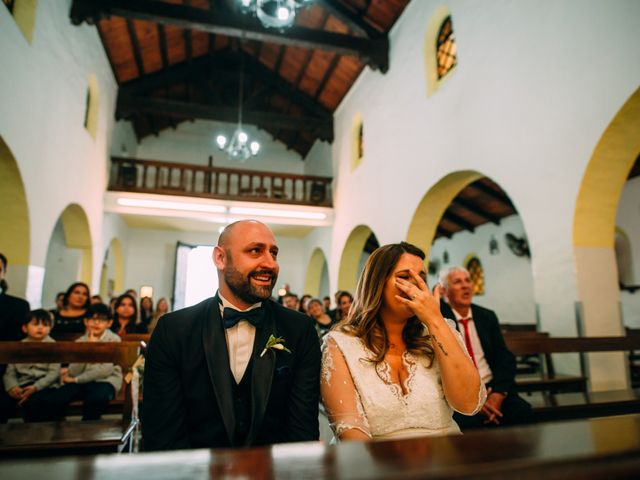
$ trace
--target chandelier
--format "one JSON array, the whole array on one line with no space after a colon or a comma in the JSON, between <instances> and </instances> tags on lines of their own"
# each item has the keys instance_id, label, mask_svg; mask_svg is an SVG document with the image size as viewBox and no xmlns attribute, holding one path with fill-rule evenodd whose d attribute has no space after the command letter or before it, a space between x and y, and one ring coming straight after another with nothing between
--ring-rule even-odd
<instances>
[{"instance_id":1,"label":"chandelier","mask_svg":"<svg viewBox=\"0 0 640 480\"><path fill-rule=\"evenodd\" d=\"M296 10L307 6L311 4L313 0L237 0L240 4L240 8L243 13L254 13L265 27L283 29L293 25L295 18Z\"/></svg>"},{"instance_id":2,"label":"chandelier","mask_svg":"<svg viewBox=\"0 0 640 480\"><path fill-rule=\"evenodd\" d=\"M246 161L249 157L257 155L260 149L260 143L254 140L249 142L249 135L243 130L242 121L243 90L244 82L244 53L240 49L241 63L238 102L238 125L229 142L225 135L221 134L217 135L216 142L220 150L225 151L231 160L242 162Z\"/></svg>"}]
</instances>

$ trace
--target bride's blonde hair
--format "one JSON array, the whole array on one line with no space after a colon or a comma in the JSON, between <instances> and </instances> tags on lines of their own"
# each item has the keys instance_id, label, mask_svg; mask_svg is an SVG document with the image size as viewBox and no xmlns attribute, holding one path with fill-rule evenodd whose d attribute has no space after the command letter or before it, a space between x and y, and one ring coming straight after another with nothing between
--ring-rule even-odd
<instances>
[{"instance_id":1,"label":"bride's blonde hair","mask_svg":"<svg viewBox=\"0 0 640 480\"><path fill-rule=\"evenodd\" d=\"M384 287L400 257L405 253L416 256L424 261L425 255L421 249L407 242L402 242L383 246L375 250L369 257L358 282L355 297L347 318L338 325L337 329L354 336L361 338L365 345L373 354L371 361L377 364L382 362L389 348L386 331L379 313L382 307ZM414 354L428 357L430 367L434 357L434 352L430 339L430 335L426 334L423 323L414 316L408 320L403 330L402 334L407 350Z\"/></svg>"}]
</instances>

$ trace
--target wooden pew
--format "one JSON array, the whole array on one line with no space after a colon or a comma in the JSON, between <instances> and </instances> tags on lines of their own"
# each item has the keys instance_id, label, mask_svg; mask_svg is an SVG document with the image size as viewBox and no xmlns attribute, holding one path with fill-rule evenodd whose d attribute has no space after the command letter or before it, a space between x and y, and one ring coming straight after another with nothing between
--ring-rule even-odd
<instances>
[{"instance_id":1,"label":"wooden pew","mask_svg":"<svg viewBox=\"0 0 640 480\"><path fill-rule=\"evenodd\" d=\"M137 420L132 418L132 406L131 385L123 381L123 400L120 407L121 419L74 422L10 423L0 426L0 457L32 456L58 454L90 454L114 452L122 452L125 448L130 447ZM138 342L107 342L103 343L71 342L42 343L37 342L0 342L0 364L19 363L113 363L121 366L125 376L138 357L139 347Z\"/></svg>"},{"instance_id":2,"label":"wooden pew","mask_svg":"<svg viewBox=\"0 0 640 480\"><path fill-rule=\"evenodd\" d=\"M615 415L640 412L640 389L633 389L604 392L589 392L587 386L588 375L584 355L588 353L601 352L627 352L640 349L640 337L629 336L617 337L552 337L541 335L517 335L504 337L508 347L515 355L543 355L546 373L538 378L517 379L518 390L525 392L543 392L542 403L533 406L537 421L552 420L598 416ZM573 377L556 375L551 355L560 353L577 353L581 355L581 375Z\"/></svg>"}]
</instances>

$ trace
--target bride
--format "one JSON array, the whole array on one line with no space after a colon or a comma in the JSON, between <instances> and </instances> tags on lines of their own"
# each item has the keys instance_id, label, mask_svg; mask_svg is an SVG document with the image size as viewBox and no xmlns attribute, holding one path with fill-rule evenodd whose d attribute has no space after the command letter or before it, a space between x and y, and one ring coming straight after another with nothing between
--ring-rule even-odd
<instances>
[{"instance_id":1,"label":"bride","mask_svg":"<svg viewBox=\"0 0 640 480\"><path fill-rule=\"evenodd\" d=\"M452 321L446 321L440 314L438 288L432 296L425 282L424 253L416 246L404 242L379 247L369 258L359 281L354 303L347 318L326 335L324 340L321 379L321 396L334 433L340 440L401 437L424 435L442 435L461 432L452 418L453 411L472 416L482 408L487 393Z\"/></svg>"}]
</instances>

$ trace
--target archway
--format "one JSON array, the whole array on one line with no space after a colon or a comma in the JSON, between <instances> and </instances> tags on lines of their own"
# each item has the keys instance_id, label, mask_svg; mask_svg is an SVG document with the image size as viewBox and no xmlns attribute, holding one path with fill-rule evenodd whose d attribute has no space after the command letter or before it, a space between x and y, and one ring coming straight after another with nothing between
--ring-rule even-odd
<instances>
[{"instance_id":1,"label":"archway","mask_svg":"<svg viewBox=\"0 0 640 480\"><path fill-rule=\"evenodd\" d=\"M76 204L71 204L65 208L58 220L50 237L45 264L45 273L42 294L42 303L45 307L52 304L57 292L65 290L72 283L79 280L91 285L92 281L92 243L88 220L83 208Z\"/></svg>"},{"instance_id":2,"label":"archway","mask_svg":"<svg viewBox=\"0 0 640 480\"><path fill-rule=\"evenodd\" d=\"M119 239L113 237L105 254L102 266L100 281L100 294L105 300L110 297L118 294L124 292L124 267L122 249L122 245Z\"/></svg>"},{"instance_id":3,"label":"archway","mask_svg":"<svg viewBox=\"0 0 640 480\"><path fill-rule=\"evenodd\" d=\"M2 235L0 235L0 251L7 257L9 265L7 273L7 282L11 288L12 293L18 296L25 296L27 284L31 242L30 235L29 213L25 189L17 163L12 153L2 137L0 137L0 206L0 225L2 225Z\"/></svg>"},{"instance_id":4,"label":"archway","mask_svg":"<svg viewBox=\"0 0 640 480\"><path fill-rule=\"evenodd\" d=\"M538 323L533 284L533 276L526 232L518 211L505 191L489 178L475 171L462 171L449 174L436 183L425 195L416 209L407 235L408 241L417 245L426 252L428 261L428 283L434 286L440 271L452 266L463 266L469 269L473 276L482 274L482 287L475 292L474 302L496 311L501 323L532 324ZM470 259L474 259L476 267L470 268Z\"/></svg>"},{"instance_id":5,"label":"archway","mask_svg":"<svg viewBox=\"0 0 640 480\"><path fill-rule=\"evenodd\" d=\"M311 257L307 269L304 292L309 294L313 297L320 298L329 294L328 266L325 254L320 248L316 248Z\"/></svg>"},{"instance_id":6,"label":"archway","mask_svg":"<svg viewBox=\"0 0 640 480\"><path fill-rule=\"evenodd\" d=\"M370 253L379 245L376 236L368 226L361 225L354 228L350 234L345 244L340 261L340 267L338 281L338 290L345 290L354 293L356 287L358 278Z\"/></svg>"},{"instance_id":7,"label":"archway","mask_svg":"<svg viewBox=\"0 0 640 480\"><path fill-rule=\"evenodd\" d=\"M573 243L578 295L581 305L581 320L583 332L587 336L622 335L623 331L619 308L619 288L614 247L616 214L622 190L640 150L640 89L637 89L617 113L605 130L595 148L585 171L576 203L573 228ZM623 354L598 354L598 361L590 361L592 388L596 390L627 387L628 382Z\"/></svg>"}]
</instances>

